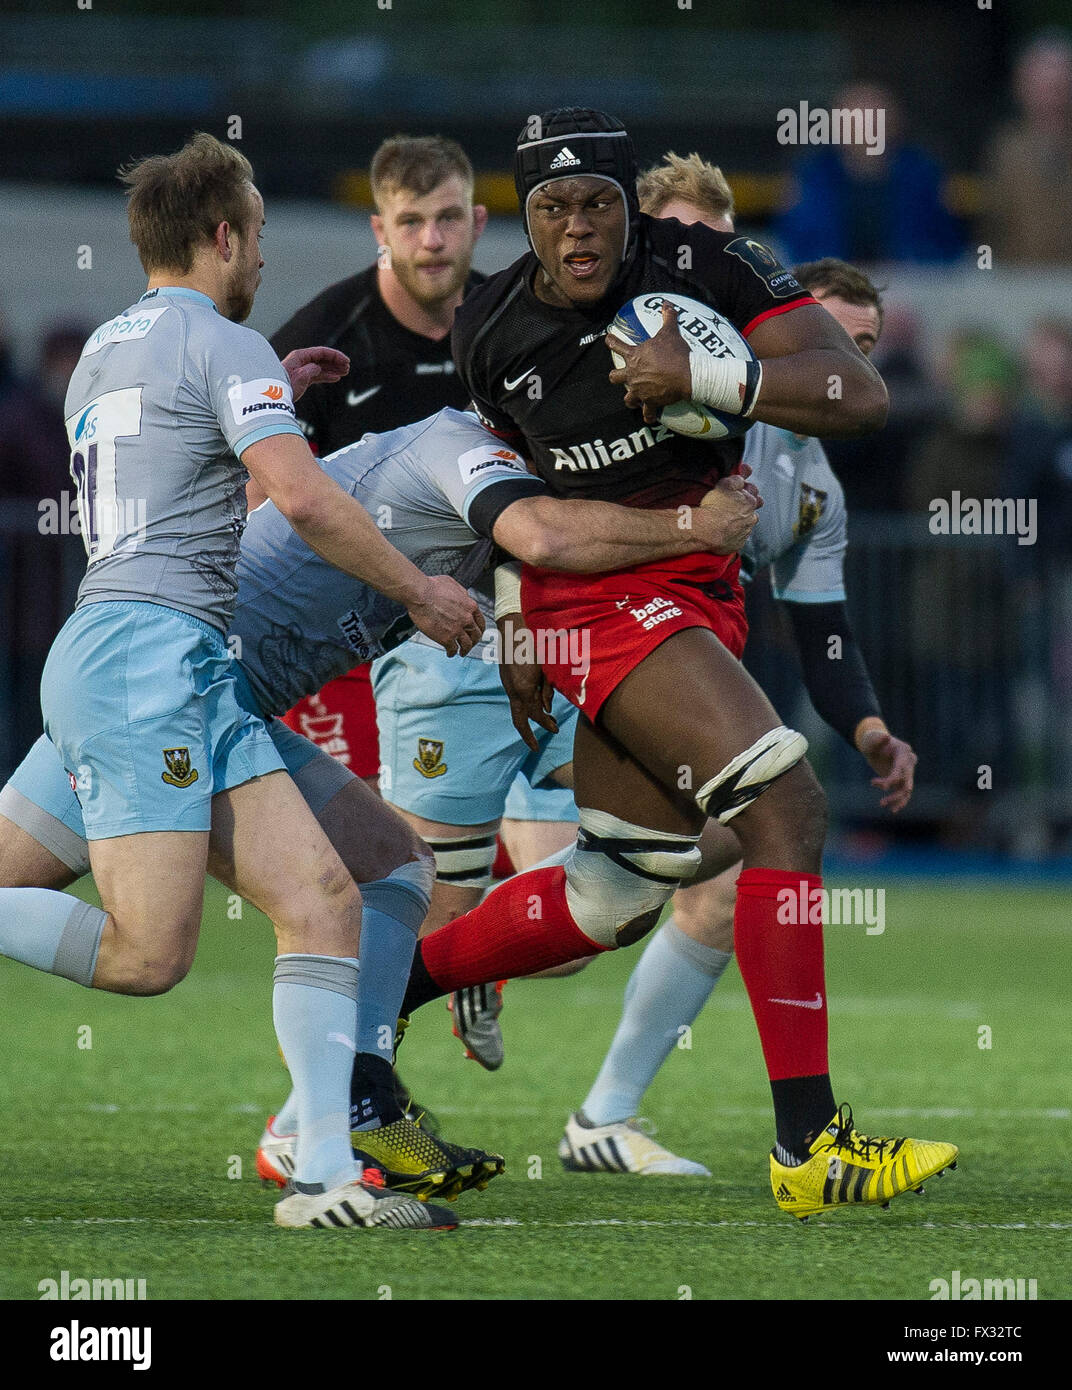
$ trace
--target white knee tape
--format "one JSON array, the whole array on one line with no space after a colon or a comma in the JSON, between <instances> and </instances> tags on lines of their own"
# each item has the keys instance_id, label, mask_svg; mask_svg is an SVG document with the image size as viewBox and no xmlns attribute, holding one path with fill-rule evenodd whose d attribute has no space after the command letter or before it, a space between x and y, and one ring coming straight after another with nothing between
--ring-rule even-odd
<instances>
[{"instance_id":1,"label":"white knee tape","mask_svg":"<svg viewBox=\"0 0 1072 1390\"><path fill-rule=\"evenodd\" d=\"M494 833L484 833L473 836L453 838L448 840L430 839L426 841L435 856L436 882L463 887L486 888L491 882L492 868L496 854L496 838Z\"/></svg>"},{"instance_id":2,"label":"white knee tape","mask_svg":"<svg viewBox=\"0 0 1072 1390\"><path fill-rule=\"evenodd\" d=\"M682 881L693 876L701 859L696 837L649 830L603 812L580 809L578 841L565 864L567 905L582 933L607 948L619 945L618 930L640 916L663 907Z\"/></svg>"},{"instance_id":3,"label":"white knee tape","mask_svg":"<svg viewBox=\"0 0 1072 1390\"><path fill-rule=\"evenodd\" d=\"M808 745L803 735L783 725L766 733L750 747L736 757L720 772L697 791L695 799L701 810L725 824L759 797L775 780L798 762L806 753Z\"/></svg>"}]
</instances>

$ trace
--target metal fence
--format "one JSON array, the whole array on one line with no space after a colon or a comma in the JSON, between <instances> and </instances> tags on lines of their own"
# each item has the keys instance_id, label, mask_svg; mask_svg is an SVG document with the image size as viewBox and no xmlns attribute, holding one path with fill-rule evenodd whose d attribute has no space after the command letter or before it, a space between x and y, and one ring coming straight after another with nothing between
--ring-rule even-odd
<instances>
[{"instance_id":1,"label":"metal fence","mask_svg":"<svg viewBox=\"0 0 1072 1390\"><path fill-rule=\"evenodd\" d=\"M6 499L0 501L0 783L4 782L41 731L39 686L41 673L51 642L73 607L78 585L85 568L85 554L79 535L41 535L39 508L32 500Z\"/></svg>"},{"instance_id":2,"label":"metal fence","mask_svg":"<svg viewBox=\"0 0 1072 1390\"><path fill-rule=\"evenodd\" d=\"M947 845L970 845L1037 856L1061 846L1072 820L1072 566L1042 560L1011 536L933 535L925 515L857 514L850 519L846 579L850 615L890 729L913 744L919 758L915 795L897 821L910 833L927 832ZM788 631L768 596L756 594L747 660L785 718L799 718L812 743L812 753L837 819L888 824L862 760L818 720L803 696Z\"/></svg>"},{"instance_id":3,"label":"metal fence","mask_svg":"<svg viewBox=\"0 0 1072 1390\"><path fill-rule=\"evenodd\" d=\"M1072 566L1028 564L1012 536L933 536L924 516L856 515L851 521L846 577L851 617L891 729L911 742L919 755L916 795L897 823L904 833L959 844L1038 855L1062 846L1072 824ZM78 536L41 536L34 502L0 502L0 781L5 779L40 731L38 679L49 645L72 606L85 559ZM891 824L877 809L878 797L861 758L815 718L803 695L788 627L762 576L750 594L752 629L746 659L784 718L805 728L836 821Z\"/></svg>"}]
</instances>

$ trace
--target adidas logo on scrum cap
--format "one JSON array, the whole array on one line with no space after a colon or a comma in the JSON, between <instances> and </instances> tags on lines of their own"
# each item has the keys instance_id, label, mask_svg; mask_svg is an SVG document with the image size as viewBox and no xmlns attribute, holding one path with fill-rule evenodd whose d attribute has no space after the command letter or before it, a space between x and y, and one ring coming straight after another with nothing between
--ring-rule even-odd
<instances>
[{"instance_id":1,"label":"adidas logo on scrum cap","mask_svg":"<svg viewBox=\"0 0 1072 1390\"><path fill-rule=\"evenodd\" d=\"M581 161L569 150L568 146L564 146L551 161L549 167L552 170L580 165Z\"/></svg>"}]
</instances>

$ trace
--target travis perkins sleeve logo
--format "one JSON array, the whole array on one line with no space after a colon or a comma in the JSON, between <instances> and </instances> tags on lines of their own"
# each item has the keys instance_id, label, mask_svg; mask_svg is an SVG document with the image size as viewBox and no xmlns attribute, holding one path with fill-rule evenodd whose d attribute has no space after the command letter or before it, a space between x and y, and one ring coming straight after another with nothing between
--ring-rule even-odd
<instances>
[{"instance_id":1,"label":"travis perkins sleeve logo","mask_svg":"<svg viewBox=\"0 0 1072 1390\"><path fill-rule=\"evenodd\" d=\"M161 775L163 780L170 785L182 788L188 787L198 780L199 774L197 770L191 767L191 760L188 746L162 750L163 757L167 768Z\"/></svg>"},{"instance_id":2,"label":"travis perkins sleeve logo","mask_svg":"<svg viewBox=\"0 0 1072 1390\"><path fill-rule=\"evenodd\" d=\"M447 770L447 766L442 761L442 757L444 746L443 742L429 739L418 738L418 756L413 762L413 766L419 773L427 778L437 777L444 774Z\"/></svg>"},{"instance_id":3,"label":"travis perkins sleeve logo","mask_svg":"<svg viewBox=\"0 0 1072 1390\"><path fill-rule=\"evenodd\" d=\"M793 527L794 536L799 539L805 536L813 530L823 513L828 494L805 483L801 483L798 518Z\"/></svg>"}]
</instances>

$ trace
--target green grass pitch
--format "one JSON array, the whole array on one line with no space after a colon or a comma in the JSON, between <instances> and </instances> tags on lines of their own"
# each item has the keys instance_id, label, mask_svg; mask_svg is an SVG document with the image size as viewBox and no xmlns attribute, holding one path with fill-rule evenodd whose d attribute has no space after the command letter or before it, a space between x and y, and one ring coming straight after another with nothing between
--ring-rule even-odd
<instances>
[{"instance_id":1,"label":"green grass pitch","mask_svg":"<svg viewBox=\"0 0 1072 1390\"><path fill-rule=\"evenodd\" d=\"M509 1170L483 1193L466 1193L456 1205L463 1224L455 1234L281 1231L271 1224L273 1195L256 1180L253 1154L264 1116L287 1090L269 1018L272 932L252 908L230 921L224 892L210 884L199 956L189 979L168 996L142 1001L92 993L0 960L0 1055L5 1076L5 1179L0 1196L0 1298L35 1299L45 1278L145 1278L148 1298L247 1299L928 1299L934 1278L1034 1278L1040 1299L1067 1298L1072 1290L1071 1216L1067 893L1059 889L893 883L887 890L885 934L840 925L826 928L835 1092L853 1104L861 1130L954 1140L961 1147L960 1170L880 1211L873 1207L828 1214L801 1227L772 1204L766 1162L772 1129L759 1045L738 974L732 968L693 1030L690 1048L676 1050L642 1106L664 1144L711 1167L712 1180L566 1175L555 1157L564 1116L582 1100L611 1036L636 950L605 958L571 980L511 982L503 1018L508 1060L494 1076L465 1061L440 1003L418 1013L400 1055L401 1072L418 1097L439 1113L445 1137L503 1151Z\"/></svg>"}]
</instances>

